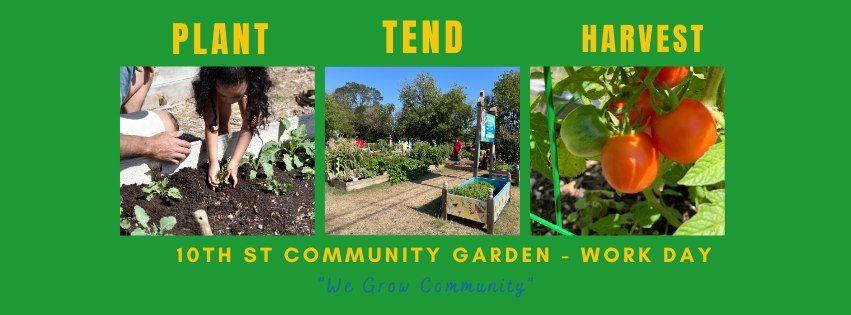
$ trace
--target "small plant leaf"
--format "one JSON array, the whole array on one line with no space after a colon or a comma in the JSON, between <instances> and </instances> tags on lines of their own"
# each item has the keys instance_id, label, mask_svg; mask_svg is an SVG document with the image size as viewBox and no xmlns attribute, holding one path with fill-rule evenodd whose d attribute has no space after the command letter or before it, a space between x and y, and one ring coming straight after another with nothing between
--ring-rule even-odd
<instances>
[{"instance_id":1,"label":"small plant leaf","mask_svg":"<svg viewBox=\"0 0 851 315\"><path fill-rule=\"evenodd\" d=\"M585 159L574 155L569 152L563 142L557 139L558 144L557 147L559 176L565 178L575 177L583 173L586 169L586 161Z\"/></svg>"},{"instance_id":2,"label":"small plant leaf","mask_svg":"<svg viewBox=\"0 0 851 315\"><path fill-rule=\"evenodd\" d=\"M255 179L257 176L257 171L255 170L250 170L249 176L250 174L250 179Z\"/></svg>"},{"instance_id":3,"label":"small plant leaf","mask_svg":"<svg viewBox=\"0 0 851 315\"><path fill-rule=\"evenodd\" d=\"M282 160L285 164L287 172L293 169L294 169L293 164L293 158L291 155L287 154L285 154L284 156L283 154Z\"/></svg>"},{"instance_id":4,"label":"small plant leaf","mask_svg":"<svg viewBox=\"0 0 851 315\"><path fill-rule=\"evenodd\" d=\"M173 229L177 222L176 218L173 216L167 216L169 217L165 217L161 218L159 223L161 232L164 232Z\"/></svg>"},{"instance_id":5,"label":"small plant leaf","mask_svg":"<svg viewBox=\"0 0 851 315\"><path fill-rule=\"evenodd\" d=\"M146 229L149 229L148 222L149 222L149 218L145 210L141 207L137 205L135 206L134 207L134 214L138 223L143 227Z\"/></svg>"},{"instance_id":6,"label":"small plant leaf","mask_svg":"<svg viewBox=\"0 0 851 315\"><path fill-rule=\"evenodd\" d=\"M148 235L144 230L140 228L137 228L131 232L130 235L133 236L146 236Z\"/></svg>"},{"instance_id":7,"label":"small plant leaf","mask_svg":"<svg viewBox=\"0 0 851 315\"><path fill-rule=\"evenodd\" d=\"M621 219L619 214L610 214L598 220L591 225L591 229L599 234L606 235L622 235L627 233L626 229L621 226Z\"/></svg>"},{"instance_id":8,"label":"small plant leaf","mask_svg":"<svg viewBox=\"0 0 851 315\"><path fill-rule=\"evenodd\" d=\"M263 172L267 178L271 178L274 174L274 169L272 164L270 163L263 163L262 166Z\"/></svg>"},{"instance_id":9,"label":"small plant leaf","mask_svg":"<svg viewBox=\"0 0 851 315\"><path fill-rule=\"evenodd\" d=\"M182 196L178 188L174 187L172 187L168 189L168 193L167 191L169 197L179 200L182 199Z\"/></svg>"},{"instance_id":10,"label":"small plant leaf","mask_svg":"<svg viewBox=\"0 0 851 315\"><path fill-rule=\"evenodd\" d=\"M725 176L725 153L724 142L720 142L712 146L688 171L678 183L682 185L693 186L700 186L714 184L723 181Z\"/></svg>"},{"instance_id":11,"label":"small plant leaf","mask_svg":"<svg viewBox=\"0 0 851 315\"><path fill-rule=\"evenodd\" d=\"M633 216L633 220L635 224L644 228L649 228L662 216L659 210L651 206L645 201L634 204L631 209Z\"/></svg>"},{"instance_id":12,"label":"small plant leaf","mask_svg":"<svg viewBox=\"0 0 851 315\"><path fill-rule=\"evenodd\" d=\"M131 223L129 220L125 219L121 219L120 222L120 228L126 230L130 228L131 227Z\"/></svg>"}]
</instances>

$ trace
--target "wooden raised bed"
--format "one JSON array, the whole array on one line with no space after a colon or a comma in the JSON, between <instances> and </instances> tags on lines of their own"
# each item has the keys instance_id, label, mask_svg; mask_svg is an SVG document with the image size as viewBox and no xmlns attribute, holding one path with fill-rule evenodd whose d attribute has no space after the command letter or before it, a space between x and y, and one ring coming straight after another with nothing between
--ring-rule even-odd
<instances>
[{"instance_id":1,"label":"wooden raised bed","mask_svg":"<svg viewBox=\"0 0 851 315\"><path fill-rule=\"evenodd\" d=\"M451 215L482 223L488 234L493 234L493 228L501 213L510 198L510 182L506 180L477 177L468 179L457 186L462 186L482 181L488 182L495 187L486 200L479 200L453 194L449 193L448 183L444 182L443 193L443 218L446 219Z\"/></svg>"},{"instance_id":2,"label":"wooden raised bed","mask_svg":"<svg viewBox=\"0 0 851 315\"><path fill-rule=\"evenodd\" d=\"M371 178L361 179L349 182L347 182L336 180L331 180L330 182L331 186L336 188L347 192L368 187L379 184L389 181L389 174L385 174L381 175Z\"/></svg>"},{"instance_id":3,"label":"wooden raised bed","mask_svg":"<svg viewBox=\"0 0 851 315\"><path fill-rule=\"evenodd\" d=\"M203 144L203 140L191 141L190 154L179 164L170 164L144 157L133 158L120 161L120 185L139 184L147 184L151 182L152 176L157 174L166 175L171 175L184 168L196 168L200 167L208 162L206 148ZM278 140L280 122L274 121L260 128L259 135L253 137L246 152L257 154L264 144L272 140ZM239 131L234 131L227 135L220 136L219 143L219 156L220 160L226 153L231 156L239 136ZM308 137L312 138L314 134L314 114L309 114L296 117L290 117L290 131L302 125L306 126ZM282 140L288 140L289 135L287 132Z\"/></svg>"}]
</instances>

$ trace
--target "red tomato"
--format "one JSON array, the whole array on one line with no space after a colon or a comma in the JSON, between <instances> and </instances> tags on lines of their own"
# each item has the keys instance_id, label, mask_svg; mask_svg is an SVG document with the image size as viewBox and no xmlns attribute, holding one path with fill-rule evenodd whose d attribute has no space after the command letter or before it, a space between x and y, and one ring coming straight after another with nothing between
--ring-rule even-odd
<instances>
[{"instance_id":1,"label":"red tomato","mask_svg":"<svg viewBox=\"0 0 851 315\"><path fill-rule=\"evenodd\" d=\"M637 193L651 185L655 179L658 171L658 154L653 145L652 139L645 133L614 136L607 141L602 150L600 161L604 177L613 188L623 193Z\"/></svg>"},{"instance_id":2,"label":"red tomato","mask_svg":"<svg viewBox=\"0 0 851 315\"><path fill-rule=\"evenodd\" d=\"M714 120L709 110L701 103L692 99L683 99L675 109L665 115L660 115L654 118L651 123L653 140L657 149L666 157L676 162L684 164L692 163L699 159L717 140L717 134Z\"/></svg>"},{"instance_id":3,"label":"red tomato","mask_svg":"<svg viewBox=\"0 0 851 315\"><path fill-rule=\"evenodd\" d=\"M667 89L671 89L675 87L681 83L689 73L689 68L683 66L681 67L663 67L659 72L654 81L657 86ZM648 74L647 68L641 68L639 74L639 78L643 80Z\"/></svg>"}]
</instances>

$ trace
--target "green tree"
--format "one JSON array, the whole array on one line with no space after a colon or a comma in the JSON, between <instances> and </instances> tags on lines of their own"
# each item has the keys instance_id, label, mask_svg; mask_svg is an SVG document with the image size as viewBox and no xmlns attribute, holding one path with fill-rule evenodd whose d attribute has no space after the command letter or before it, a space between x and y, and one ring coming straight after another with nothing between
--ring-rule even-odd
<instances>
[{"instance_id":1,"label":"green tree","mask_svg":"<svg viewBox=\"0 0 851 315\"><path fill-rule=\"evenodd\" d=\"M392 104L363 106L356 109L354 124L358 135L369 142L376 142L380 139L387 139L393 133L393 113L395 106Z\"/></svg>"},{"instance_id":2,"label":"green tree","mask_svg":"<svg viewBox=\"0 0 851 315\"><path fill-rule=\"evenodd\" d=\"M333 126L343 135L361 137L368 141L373 142L379 139L386 138L392 133L393 125L392 113L394 108L392 104L382 105L383 96L376 88L355 82L347 82L346 84L336 89L329 94L328 101L337 106L333 109L336 115ZM331 109L326 106L326 112L330 113ZM346 122L346 127L337 123ZM326 130L329 123L326 121Z\"/></svg>"},{"instance_id":3,"label":"green tree","mask_svg":"<svg viewBox=\"0 0 851 315\"><path fill-rule=\"evenodd\" d=\"M500 75L499 79L495 82L492 90L493 96L488 98L488 107L497 107L498 112L496 116L496 122L497 126L495 142L497 157L511 164L519 164L519 109L520 99L519 72L515 70L508 70Z\"/></svg>"},{"instance_id":4,"label":"green tree","mask_svg":"<svg viewBox=\"0 0 851 315\"><path fill-rule=\"evenodd\" d=\"M359 107L366 106L380 105L383 99L380 91L372 87L362 84L354 82L347 82L346 84L336 89L330 94L328 98L333 99L351 110Z\"/></svg>"},{"instance_id":5,"label":"green tree","mask_svg":"<svg viewBox=\"0 0 851 315\"><path fill-rule=\"evenodd\" d=\"M326 111L325 114L325 127L326 135L333 135L335 130L342 136L350 136L354 135L355 131L352 124L352 114L349 108L345 107L332 98L327 98L325 104Z\"/></svg>"},{"instance_id":6,"label":"green tree","mask_svg":"<svg viewBox=\"0 0 851 315\"><path fill-rule=\"evenodd\" d=\"M433 77L427 73L421 73L411 82L403 84L399 97L403 107L397 117L397 135L401 138L412 138L427 141L435 140L440 143L450 142L470 128L473 117L471 109L467 102L463 86L455 85L445 94L441 93Z\"/></svg>"}]
</instances>

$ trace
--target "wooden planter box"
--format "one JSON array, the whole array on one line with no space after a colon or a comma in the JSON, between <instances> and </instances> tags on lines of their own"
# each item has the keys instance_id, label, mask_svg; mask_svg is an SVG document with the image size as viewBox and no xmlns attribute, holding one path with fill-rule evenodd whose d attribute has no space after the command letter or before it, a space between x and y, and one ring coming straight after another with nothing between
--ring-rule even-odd
<instances>
[{"instance_id":1,"label":"wooden planter box","mask_svg":"<svg viewBox=\"0 0 851 315\"><path fill-rule=\"evenodd\" d=\"M347 182L336 180L330 181L331 186L336 188L347 192L368 187L386 182L389 180L389 174L384 174L376 177Z\"/></svg>"},{"instance_id":2,"label":"wooden planter box","mask_svg":"<svg viewBox=\"0 0 851 315\"><path fill-rule=\"evenodd\" d=\"M494 186L493 195L486 200L479 200L453 194L449 193L448 185L445 182L443 190L443 216L445 220L450 215L482 223L488 234L493 234L493 228L501 213L510 198L510 182L506 180L477 177L473 177L458 185L462 186L482 181L487 182Z\"/></svg>"}]
</instances>

